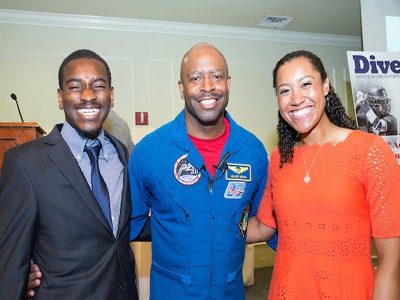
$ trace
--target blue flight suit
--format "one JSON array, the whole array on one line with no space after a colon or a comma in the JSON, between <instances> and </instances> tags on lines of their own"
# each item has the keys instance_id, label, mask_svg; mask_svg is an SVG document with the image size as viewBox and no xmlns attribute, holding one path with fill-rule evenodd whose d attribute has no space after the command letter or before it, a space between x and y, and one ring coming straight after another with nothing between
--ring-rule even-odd
<instances>
[{"instance_id":1,"label":"blue flight suit","mask_svg":"<svg viewBox=\"0 0 400 300\"><path fill-rule=\"evenodd\" d=\"M228 113L224 114L230 123L230 133L213 179L206 169L203 158L188 137L184 117L184 110L175 119L145 137L136 145L130 160L128 169L131 187L132 203L131 240L139 234L151 208L152 263L150 279L150 299L214 300L245 300L242 270L245 251L247 221L249 216L255 215L264 190L267 177L268 155L262 143L252 134L234 122Z\"/></svg>"}]
</instances>

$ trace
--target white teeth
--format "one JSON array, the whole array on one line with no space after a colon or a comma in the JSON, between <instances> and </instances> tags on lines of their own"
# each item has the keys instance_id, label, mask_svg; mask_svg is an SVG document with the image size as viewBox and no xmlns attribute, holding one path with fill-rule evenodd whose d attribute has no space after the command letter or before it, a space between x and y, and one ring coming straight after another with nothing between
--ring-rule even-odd
<instances>
[{"instance_id":1,"label":"white teeth","mask_svg":"<svg viewBox=\"0 0 400 300\"><path fill-rule=\"evenodd\" d=\"M300 117L310 112L313 108L311 107L307 107L305 108L300 110L294 111L291 112L292 115L296 117Z\"/></svg>"},{"instance_id":2,"label":"white teeth","mask_svg":"<svg viewBox=\"0 0 400 300\"><path fill-rule=\"evenodd\" d=\"M99 109L95 108L91 108L93 109L78 109L78 113L86 115L93 115L99 112Z\"/></svg>"},{"instance_id":3,"label":"white teeth","mask_svg":"<svg viewBox=\"0 0 400 300\"><path fill-rule=\"evenodd\" d=\"M201 103L207 105L209 105L217 101L214 99L205 99L207 100L202 100Z\"/></svg>"}]
</instances>

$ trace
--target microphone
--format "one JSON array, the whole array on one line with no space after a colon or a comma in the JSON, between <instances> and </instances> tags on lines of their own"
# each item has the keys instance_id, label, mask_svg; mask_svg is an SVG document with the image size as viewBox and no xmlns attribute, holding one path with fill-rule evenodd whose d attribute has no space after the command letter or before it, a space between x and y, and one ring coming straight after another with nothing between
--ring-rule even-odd
<instances>
[{"instance_id":1,"label":"microphone","mask_svg":"<svg viewBox=\"0 0 400 300\"><path fill-rule=\"evenodd\" d=\"M16 102L17 108L22 122L24 122L19 106L17 99L17 97L14 93L10 93L12 94L10 95L12 99Z\"/></svg>"},{"instance_id":2,"label":"microphone","mask_svg":"<svg viewBox=\"0 0 400 300\"><path fill-rule=\"evenodd\" d=\"M228 165L225 161L220 167L219 169L224 173L226 172L228 168Z\"/></svg>"},{"instance_id":3,"label":"microphone","mask_svg":"<svg viewBox=\"0 0 400 300\"><path fill-rule=\"evenodd\" d=\"M223 162L217 165L214 165L213 163L212 167L216 170L216 173L219 169L220 170L222 174L226 174L225 173L228 169L228 164L225 162Z\"/></svg>"}]
</instances>

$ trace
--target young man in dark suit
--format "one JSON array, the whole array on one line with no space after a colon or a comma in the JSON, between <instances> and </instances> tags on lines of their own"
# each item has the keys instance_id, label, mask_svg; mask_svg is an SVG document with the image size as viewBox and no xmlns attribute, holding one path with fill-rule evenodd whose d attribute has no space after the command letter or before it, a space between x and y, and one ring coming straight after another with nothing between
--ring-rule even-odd
<instances>
[{"instance_id":1,"label":"young man in dark suit","mask_svg":"<svg viewBox=\"0 0 400 300\"><path fill-rule=\"evenodd\" d=\"M65 123L56 125L49 135L13 148L6 152L0 177L0 288L3 299L26 299L28 276L31 259L39 265L42 276L40 285L35 291L35 299L137 299L134 257L129 246L129 221L131 210L126 168L128 157L127 149L122 143L101 128L114 102L114 92L111 82L111 75L107 62L91 50L78 50L69 55L60 66L59 75L58 104L65 114ZM93 175L94 166L87 149L94 145L101 148L98 158L99 174ZM106 187L103 196L97 196L95 179L102 177ZM105 205L101 208L99 197L103 198Z\"/></svg>"}]
</instances>

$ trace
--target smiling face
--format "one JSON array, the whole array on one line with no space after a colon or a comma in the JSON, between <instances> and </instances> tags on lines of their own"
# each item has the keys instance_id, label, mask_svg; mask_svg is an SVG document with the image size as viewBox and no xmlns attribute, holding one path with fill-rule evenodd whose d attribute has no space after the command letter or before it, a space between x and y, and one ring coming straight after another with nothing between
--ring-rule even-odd
<instances>
[{"instance_id":1,"label":"smiling face","mask_svg":"<svg viewBox=\"0 0 400 300\"><path fill-rule=\"evenodd\" d=\"M59 108L64 110L66 121L74 128L75 128L82 137L93 139L97 137L101 130L104 122L109 112L110 108L114 106L114 91L107 79L107 74L105 66L98 60L91 58L79 58L71 61L63 68L63 76L62 89L57 89Z\"/></svg>"},{"instance_id":2,"label":"smiling face","mask_svg":"<svg viewBox=\"0 0 400 300\"><path fill-rule=\"evenodd\" d=\"M299 57L286 62L277 69L276 80L276 91L278 99L279 111L284 120L294 129L302 135L308 134L316 128L325 123L326 120L329 124L328 118L325 112L325 106L326 102L325 97L328 93L329 89L329 78L322 82L321 75L313 66L307 58L303 57Z\"/></svg>"},{"instance_id":3,"label":"smiling face","mask_svg":"<svg viewBox=\"0 0 400 300\"><path fill-rule=\"evenodd\" d=\"M225 109L228 103L230 88L230 77L228 74L228 70L225 59L219 51L210 45L205 44L201 44L192 48L185 56L182 62L181 69L181 78L178 82L181 97L185 102L185 117L188 133L194 136L201 137L201 133L205 131L209 132L214 131L216 135L222 134L224 127L223 122Z\"/></svg>"}]
</instances>

